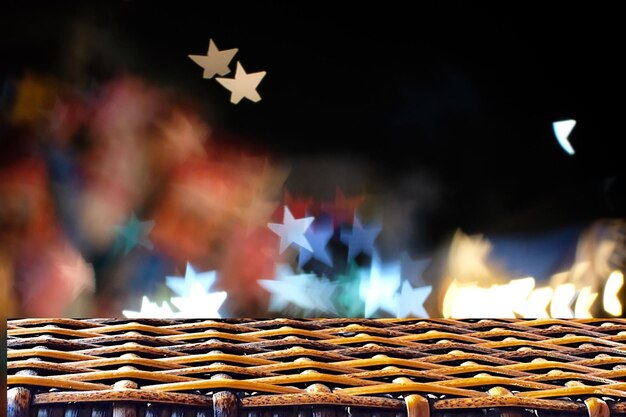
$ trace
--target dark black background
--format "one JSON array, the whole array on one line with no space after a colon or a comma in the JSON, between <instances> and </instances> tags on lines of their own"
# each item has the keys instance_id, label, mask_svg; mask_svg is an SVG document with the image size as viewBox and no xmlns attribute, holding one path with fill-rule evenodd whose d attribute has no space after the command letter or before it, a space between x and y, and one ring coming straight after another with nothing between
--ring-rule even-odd
<instances>
[{"instance_id":1,"label":"dark black background","mask_svg":"<svg viewBox=\"0 0 626 417\"><path fill-rule=\"evenodd\" d=\"M623 18L616 5L604 4L552 3L506 2L507 6L448 2L379 2L363 4L249 2L164 2L114 1L103 3L63 2L9 2L2 6L1 67L3 76L19 76L24 69L52 73L75 82L102 82L124 70L198 100L216 110L207 115L222 129L239 133L247 143L286 157L339 155L369 160L383 183L390 184L414 172L425 172L443 185L446 203L433 209L429 219L434 235L459 226L470 232L503 232L551 228L625 214L623 160L619 145L623 140ZM201 70L188 59L187 54L204 54L211 37L220 49L239 48L237 56L248 72L264 70L268 73L258 89L263 101L255 104L244 100L234 108L228 101L228 94L218 83L201 79ZM577 153L568 156L554 139L551 123L567 117L579 121L570 139Z\"/></svg>"}]
</instances>

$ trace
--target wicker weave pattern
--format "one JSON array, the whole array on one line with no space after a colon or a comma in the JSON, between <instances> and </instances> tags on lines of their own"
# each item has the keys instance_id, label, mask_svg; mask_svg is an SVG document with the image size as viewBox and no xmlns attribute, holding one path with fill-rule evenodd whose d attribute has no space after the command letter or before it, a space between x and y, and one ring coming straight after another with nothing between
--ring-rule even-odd
<instances>
[{"instance_id":1,"label":"wicker weave pattern","mask_svg":"<svg viewBox=\"0 0 626 417\"><path fill-rule=\"evenodd\" d=\"M31 395L31 413L42 414L52 404L148 403L192 407L198 412L214 408L216 394L235 393L238 413L306 405L344 408L354 414L356 410L371 410L416 416L477 410L509 410L504 415L520 415L527 410L584 415L626 414L626 324L626 320L485 320L475 321L401 319L250 320L246 319L200 320L25 319L8 321L8 388L26 387Z\"/></svg>"}]
</instances>

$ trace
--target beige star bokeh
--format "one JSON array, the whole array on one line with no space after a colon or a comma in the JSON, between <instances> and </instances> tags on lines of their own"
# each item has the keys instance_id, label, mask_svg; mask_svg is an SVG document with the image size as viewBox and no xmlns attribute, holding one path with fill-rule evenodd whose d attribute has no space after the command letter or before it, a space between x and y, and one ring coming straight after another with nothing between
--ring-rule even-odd
<instances>
[{"instance_id":1,"label":"beige star bokeh","mask_svg":"<svg viewBox=\"0 0 626 417\"><path fill-rule=\"evenodd\" d=\"M219 51L212 39L210 39L207 55L188 55L193 61L204 69L203 74L203 78L208 79L213 78L216 74L222 76L230 73L229 64L238 50L237 48Z\"/></svg>"},{"instance_id":2,"label":"beige star bokeh","mask_svg":"<svg viewBox=\"0 0 626 417\"><path fill-rule=\"evenodd\" d=\"M239 103L244 97L254 102L259 102L261 98L256 89L267 72L263 71L254 73L246 73L240 62L237 62L237 68L234 78L215 78L218 82L231 92L231 102L235 104Z\"/></svg>"}]
</instances>

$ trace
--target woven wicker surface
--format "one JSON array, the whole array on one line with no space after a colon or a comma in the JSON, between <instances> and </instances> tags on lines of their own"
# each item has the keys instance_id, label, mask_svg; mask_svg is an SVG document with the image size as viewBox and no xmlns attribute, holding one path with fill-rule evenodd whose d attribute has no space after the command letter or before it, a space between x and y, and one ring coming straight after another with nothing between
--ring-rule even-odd
<instances>
[{"instance_id":1,"label":"woven wicker surface","mask_svg":"<svg viewBox=\"0 0 626 417\"><path fill-rule=\"evenodd\" d=\"M463 411L466 416L477 410L504 410L511 416L538 410L547 415L626 415L626 319L556 320L454 320L390 319L250 320L246 319L200 320L25 319L8 321L8 389L29 391L30 415L46 416L55 407L82 404L90 410L106 410L105 404L132 404L143 407L185 407L199 413L214 409L217 394L232 393L238 415L307 406L338 408L354 415L356 410L414 416L454 414Z\"/></svg>"}]
</instances>

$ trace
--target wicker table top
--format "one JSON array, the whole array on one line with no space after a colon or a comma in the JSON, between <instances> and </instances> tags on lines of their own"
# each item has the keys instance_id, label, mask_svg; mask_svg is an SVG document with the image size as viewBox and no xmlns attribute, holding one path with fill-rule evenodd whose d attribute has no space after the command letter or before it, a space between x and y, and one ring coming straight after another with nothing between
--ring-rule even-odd
<instances>
[{"instance_id":1,"label":"wicker table top","mask_svg":"<svg viewBox=\"0 0 626 417\"><path fill-rule=\"evenodd\" d=\"M116 416L241 416L314 415L318 416L377 415L383 416L474 415L538 416L557 415L626 415L626 319L549 320L343 319L298 320L286 319L257 320L247 319L201 320L25 319L8 321L8 415L48 417Z\"/></svg>"}]
</instances>

